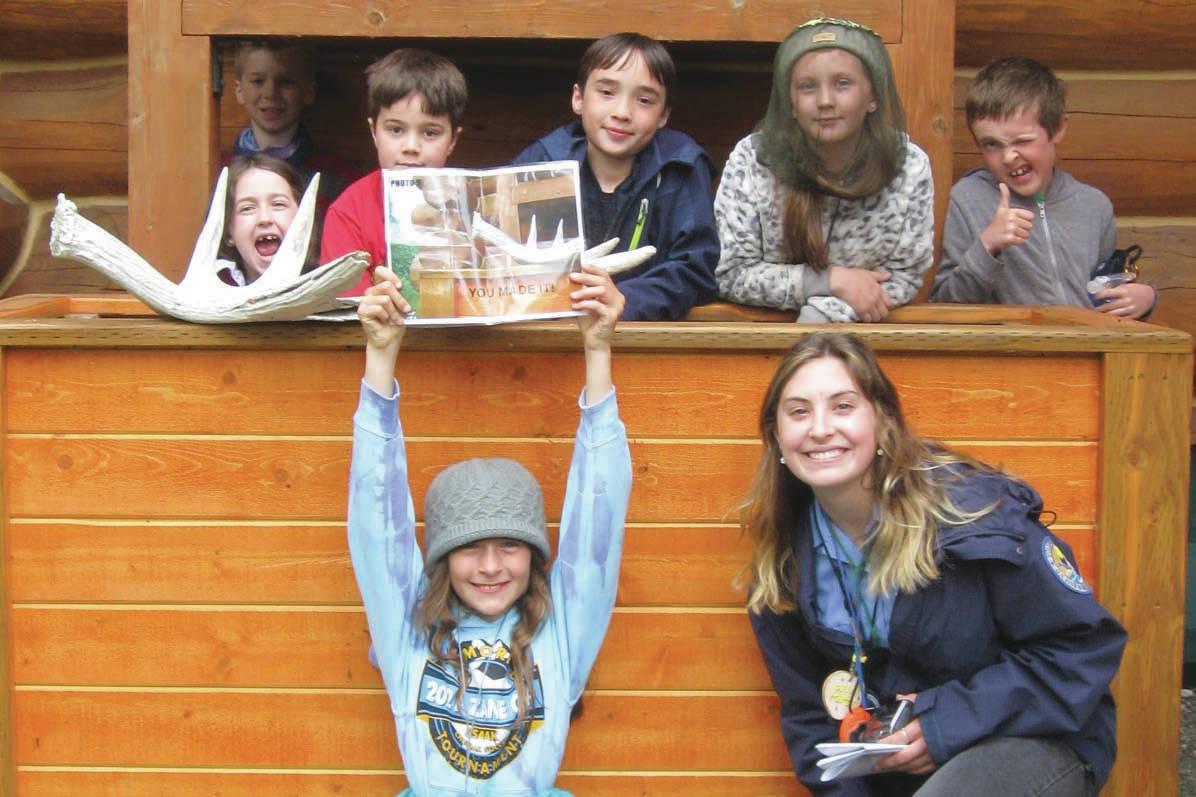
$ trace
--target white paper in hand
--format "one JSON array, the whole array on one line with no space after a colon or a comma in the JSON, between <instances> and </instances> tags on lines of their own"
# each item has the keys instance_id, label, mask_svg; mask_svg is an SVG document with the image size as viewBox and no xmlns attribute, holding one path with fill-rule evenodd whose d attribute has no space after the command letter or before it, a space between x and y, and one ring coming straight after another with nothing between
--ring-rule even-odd
<instances>
[{"instance_id":1,"label":"white paper in hand","mask_svg":"<svg viewBox=\"0 0 1196 797\"><path fill-rule=\"evenodd\" d=\"M823 770L820 780L825 782L842 777L851 777L865 775L875 772L876 763L886 756L906 748L905 744L850 742L848 743L821 743L816 745L816 749L825 756L815 763Z\"/></svg>"}]
</instances>

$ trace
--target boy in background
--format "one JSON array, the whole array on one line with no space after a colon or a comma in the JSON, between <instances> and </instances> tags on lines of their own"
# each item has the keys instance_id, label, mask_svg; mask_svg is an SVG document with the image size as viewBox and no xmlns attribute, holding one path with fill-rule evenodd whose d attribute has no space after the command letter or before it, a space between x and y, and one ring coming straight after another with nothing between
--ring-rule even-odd
<instances>
[{"instance_id":1,"label":"boy in background","mask_svg":"<svg viewBox=\"0 0 1196 797\"><path fill-rule=\"evenodd\" d=\"M350 185L328 210L322 235L320 263L325 263L352 251L366 251L370 256L371 266L386 265L387 257L381 169L414 166L443 167L456 144L468 97L465 78L454 64L441 56L422 50L407 48L394 51L367 67L368 115L367 124L377 152L379 168ZM360 295L372 284L368 270L359 284L345 294Z\"/></svg>"},{"instance_id":2,"label":"boy in background","mask_svg":"<svg viewBox=\"0 0 1196 797\"><path fill-rule=\"evenodd\" d=\"M582 57L572 95L572 110L581 118L547 134L516 157L515 164L574 159L580 164L583 220L587 247L618 236L621 250L654 245L657 253L642 265L613 277L626 299L623 320L682 319L692 307L712 301L715 295L714 269L719 259L719 244L713 215L712 196L713 163L699 145L684 133L666 128L675 87L675 65L662 43L635 33L616 33L593 42Z\"/></svg>"},{"instance_id":3,"label":"boy in background","mask_svg":"<svg viewBox=\"0 0 1196 797\"><path fill-rule=\"evenodd\" d=\"M338 155L321 152L302 123L302 115L314 101L316 94L316 50L309 45L292 40L244 41L237 46L234 64L236 100L246 108L250 123L238 134L233 151L221 153L223 164L227 166L235 156L247 156L260 152L285 161L298 169L307 182L315 171L321 173L319 205L321 213L359 173L349 160Z\"/></svg>"},{"instance_id":4,"label":"boy in background","mask_svg":"<svg viewBox=\"0 0 1196 797\"><path fill-rule=\"evenodd\" d=\"M1029 58L1009 57L990 62L973 80L966 99L966 120L986 166L968 171L952 188L943 239L943 256L932 287L931 301L979 303L1050 304L1093 307L1093 299L1103 302L1095 309L1118 316L1141 319L1153 309L1158 295L1152 286L1134 281L1089 296L1086 285L1095 266L1114 252L1117 234L1112 204L1105 194L1056 167L1056 148L1067 130L1063 85L1048 67Z\"/></svg>"}]
</instances>

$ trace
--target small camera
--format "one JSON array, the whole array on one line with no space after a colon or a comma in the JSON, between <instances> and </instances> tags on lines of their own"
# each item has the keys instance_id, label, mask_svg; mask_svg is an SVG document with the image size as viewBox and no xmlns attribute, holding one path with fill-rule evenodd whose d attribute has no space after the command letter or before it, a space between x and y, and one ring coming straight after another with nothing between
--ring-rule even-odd
<instances>
[{"instance_id":1,"label":"small camera","mask_svg":"<svg viewBox=\"0 0 1196 797\"><path fill-rule=\"evenodd\" d=\"M880 708L873 712L871 719L859 725L851 732L850 740L856 742L874 742L892 735L899 731L913 719L913 702L909 700L901 700L894 706Z\"/></svg>"}]
</instances>

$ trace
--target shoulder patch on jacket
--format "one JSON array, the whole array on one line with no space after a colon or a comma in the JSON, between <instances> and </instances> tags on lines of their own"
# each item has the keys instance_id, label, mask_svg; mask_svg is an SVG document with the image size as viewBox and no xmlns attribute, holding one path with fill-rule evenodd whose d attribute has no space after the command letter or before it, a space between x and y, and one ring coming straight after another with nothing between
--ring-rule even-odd
<instances>
[{"instance_id":1,"label":"shoulder patch on jacket","mask_svg":"<svg viewBox=\"0 0 1196 797\"><path fill-rule=\"evenodd\" d=\"M1080 594L1091 594L1092 590L1058 545L1049 536L1043 538L1042 551L1045 562L1061 583L1068 589Z\"/></svg>"}]
</instances>

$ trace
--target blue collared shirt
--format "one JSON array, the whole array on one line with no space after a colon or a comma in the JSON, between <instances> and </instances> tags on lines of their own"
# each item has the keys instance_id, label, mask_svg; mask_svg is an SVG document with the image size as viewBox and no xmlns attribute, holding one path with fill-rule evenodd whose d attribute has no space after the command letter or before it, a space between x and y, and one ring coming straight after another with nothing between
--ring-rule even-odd
<instances>
[{"instance_id":1,"label":"blue collared shirt","mask_svg":"<svg viewBox=\"0 0 1196 797\"><path fill-rule=\"evenodd\" d=\"M865 647L878 646L887 648L894 595L873 595L868 592L869 569L866 557L846 533L833 523L816 499L811 506L811 526L814 536L817 618L826 627L854 636L852 625L852 602L856 603L856 616L859 621L860 642Z\"/></svg>"}]
</instances>

